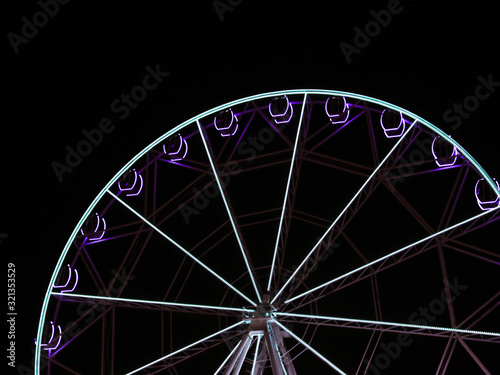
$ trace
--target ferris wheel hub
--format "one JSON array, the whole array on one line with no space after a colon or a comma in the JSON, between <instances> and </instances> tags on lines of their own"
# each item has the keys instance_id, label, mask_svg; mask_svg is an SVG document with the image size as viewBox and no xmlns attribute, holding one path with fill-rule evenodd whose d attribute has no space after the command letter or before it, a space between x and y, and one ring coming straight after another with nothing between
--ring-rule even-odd
<instances>
[{"instance_id":1,"label":"ferris wheel hub","mask_svg":"<svg viewBox=\"0 0 500 375\"><path fill-rule=\"evenodd\" d=\"M248 313L244 313L244 319L250 326L250 330L265 330L268 322L275 320L276 313L276 308L268 303L262 303L257 305L253 311Z\"/></svg>"}]
</instances>

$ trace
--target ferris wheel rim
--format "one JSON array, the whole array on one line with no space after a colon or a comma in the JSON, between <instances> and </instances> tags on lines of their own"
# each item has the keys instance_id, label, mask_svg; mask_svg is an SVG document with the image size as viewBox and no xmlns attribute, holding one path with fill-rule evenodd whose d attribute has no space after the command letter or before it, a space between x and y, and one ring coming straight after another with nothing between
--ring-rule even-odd
<instances>
[{"instance_id":1,"label":"ferris wheel rim","mask_svg":"<svg viewBox=\"0 0 500 375\"><path fill-rule=\"evenodd\" d=\"M68 239L58 259L48 285L47 291L44 297L35 342L41 342L42 332L51 293L52 286L55 285L56 279L74 239L87 218L93 211L97 204L106 194L110 187L114 185L126 171L132 167L138 160L163 141L187 126L197 122L201 119L240 104L252 101L286 95L303 95L340 96L363 101L397 111L417 122L452 144L471 164L481 176L499 194L498 185L495 181L463 146L442 130L428 121L412 112L394 104L372 97L345 91L322 89L290 89L273 91L247 96L217 106L194 116L169 130L154 140L123 166L109 181L92 201L76 225ZM35 351L35 375L39 374L40 362L40 346L37 345ZM489 210L492 212L500 208L499 206Z\"/></svg>"}]
</instances>

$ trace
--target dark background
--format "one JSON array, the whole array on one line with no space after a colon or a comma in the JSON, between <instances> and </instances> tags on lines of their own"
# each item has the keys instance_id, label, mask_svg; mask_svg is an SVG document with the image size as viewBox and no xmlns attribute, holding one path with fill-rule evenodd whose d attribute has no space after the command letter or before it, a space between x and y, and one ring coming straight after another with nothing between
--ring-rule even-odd
<instances>
[{"instance_id":1,"label":"dark background","mask_svg":"<svg viewBox=\"0 0 500 375\"><path fill-rule=\"evenodd\" d=\"M315 88L341 90L367 95L393 103L421 116L447 132L467 149L493 178L500 176L498 160L498 89L460 124L443 121L445 111L474 93L480 76L500 82L500 68L498 6L496 2L441 2L400 1L402 11L393 15L389 23L348 63L339 46L342 41L354 45L355 27L363 28L373 17L369 11L387 10L387 2L368 1L326 2L251 1L247 0L218 16L212 1L126 2L112 1L93 3L71 1L64 5L16 53L6 34L12 32L22 36L23 16L30 20L42 8L34 1L12 2L10 10L3 10L3 73L2 128L0 139L2 165L0 218L1 248L5 271L8 261L16 264L17 338L17 364L29 364L43 298L57 260L72 230L90 203L115 172L153 140L173 127L195 115L231 100L262 92L296 88ZM51 165L55 160L64 163L67 145L74 147L83 139L82 130L96 128L103 117L111 117L116 128L59 183ZM121 121L110 109L111 102L141 83L148 65L154 68L157 64L170 75Z\"/></svg>"}]
</instances>

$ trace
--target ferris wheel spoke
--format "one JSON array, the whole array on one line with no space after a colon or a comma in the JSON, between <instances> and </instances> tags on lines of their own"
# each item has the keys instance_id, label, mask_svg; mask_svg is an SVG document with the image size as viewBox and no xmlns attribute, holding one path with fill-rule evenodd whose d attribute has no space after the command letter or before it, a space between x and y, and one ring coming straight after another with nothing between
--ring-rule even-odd
<instances>
[{"instance_id":1,"label":"ferris wheel spoke","mask_svg":"<svg viewBox=\"0 0 500 375\"><path fill-rule=\"evenodd\" d=\"M250 312L254 310L243 308L238 308L219 306L170 302L127 298L119 297L113 297L97 295L91 295L72 293L68 293L52 292L51 295L58 298L63 301L76 302L83 302L107 305L111 305L117 307L124 307L150 309L159 309L167 311L190 313L222 315L226 314L239 316L243 313Z\"/></svg>"},{"instance_id":2,"label":"ferris wheel spoke","mask_svg":"<svg viewBox=\"0 0 500 375\"><path fill-rule=\"evenodd\" d=\"M346 373L344 372L336 366L311 346L291 331L278 321L274 321L279 327L285 331L292 337L300 343L307 349L317 356L319 358L329 366L338 372L339 374L346 375Z\"/></svg>"},{"instance_id":3,"label":"ferris wheel spoke","mask_svg":"<svg viewBox=\"0 0 500 375\"><path fill-rule=\"evenodd\" d=\"M336 225L357 198L363 191L368 184L369 184L379 171L380 169L395 151L403 141L407 135L411 132L417 121L415 120L408 128L384 158L377 166L371 174L365 181L361 187L336 218L325 232L300 264L291 275L274 297L271 303L275 301L285 289L291 281L293 281L296 276L308 261L315 251L319 248L321 244L327 236Z\"/></svg>"},{"instance_id":4,"label":"ferris wheel spoke","mask_svg":"<svg viewBox=\"0 0 500 375\"><path fill-rule=\"evenodd\" d=\"M284 202L283 200L282 210L278 227L278 231L273 255L272 260L270 273L267 288L268 292L271 288L271 285L274 273L275 266L278 250L282 235L283 223L284 218L288 207L289 195L290 188L294 169L298 145L304 116L304 112L306 107L307 94L305 94L304 97L298 126L295 141L293 148L292 158L290 163L290 167L285 191Z\"/></svg>"},{"instance_id":5,"label":"ferris wheel spoke","mask_svg":"<svg viewBox=\"0 0 500 375\"><path fill-rule=\"evenodd\" d=\"M215 371L214 375L218 375L220 372L228 362L233 356L243 340L243 339L239 341L237 345L234 346L234 347L217 370Z\"/></svg>"},{"instance_id":6,"label":"ferris wheel spoke","mask_svg":"<svg viewBox=\"0 0 500 375\"><path fill-rule=\"evenodd\" d=\"M436 372L436 375L441 375L446 373L446 370L450 360L455 350L457 344L457 340L454 340L451 336L448 340L448 341L442 356Z\"/></svg>"},{"instance_id":7,"label":"ferris wheel spoke","mask_svg":"<svg viewBox=\"0 0 500 375\"><path fill-rule=\"evenodd\" d=\"M474 352L467 344L462 338L459 338L459 341L462 346L476 363L481 370L486 374L492 375L491 374L491 373Z\"/></svg>"},{"instance_id":8,"label":"ferris wheel spoke","mask_svg":"<svg viewBox=\"0 0 500 375\"><path fill-rule=\"evenodd\" d=\"M224 374L239 374L244 361L247 356L250 347L253 341L253 335L246 331L242 339L239 343L235 348L236 349L231 357Z\"/></svg>"},{"instance_id":9,"label":"ferris wheel spoke","mask_svg":"<svg viewBox=\"0 0 500 375\"><path fill-rule=\"evenodd\" d=\"M128 375L135 374L151 368L154 366L158 366L163 367L160 363L164 361L174 357L182 353L186 355L192 348L205 345L205 349L208 349L214 346L214 342L217 344L221 342L221 340L216 339L217 336L238 326L245 323L243 320L239 322L234 324L217 332L207 336L195 342L190 344L167 355L153 361L145 365L126 373Z\"/></svg>"},{"instance_id":10,"label":"ferris wheel spoke","mask_svg":"<svg viewBox=\"0 0 500 375\"><path fill-rule=\"evenodd\" d=\"M388 264L395 264L409 258L412 251L417 254L428 250L431 242L437 237L446 234L452 238L456 231L462 230L467 231L468 227L475 224L479 220L491 215L491 211L485 211L477 215L449 227L436 232L415 242L368 263L360 267L343 274L303 293L289 299L284 302L286 304L298 299L303 298L314 293L323 293L328 287L337 282L345 283L347 278L351 278L356 281L371 275L369 269L377 265L375 273L386 268Z\"/></svg>"},{"instance_id":11,"label":"ferris wheel spoke","mask_svg":"<svg viewBox=\"0 0 500 375\"><path fill-rule=\"evenodd\" d=\"M218 187L221 194L222 199L230 220L233 230L241 252L248 272L258 300L260 303L261 299L261 294L259 291L255 278L253 269L250 264L249 257L247 252L243 245L243 243L232 211L227 200L226 193L221 183L218 172L213 159L212 153L207 143L206 134L205 136L204 131L198 119L196 122L211 166L214 177Z\"/></svg>"},{"instance_id":12,"label":"ferris wheel spoke","mask_svg":"<svg viewBox=\"0 0 500 375\"><path fill-rule=\"evenodd\" d=\"M250 303L251 305L256 306L256 303L249 298L236 288L230 283L209 267L188 251L166 234L149 221L139 213L121 199L119 197L109 190L107 191L111 196L143 221L159 234L166 239L194 261L218 279L231 289Z\"/></svg>"},{"instance_id":13,"label":"ferris wheel spoke","mask_svg":"<svg viewBox=\"0 0 500 375\"><path fill-rule=\"evenodd\" d=\"M253 361L251 372L251 373L249 374L254 375L256 374L256 370L258 359L260 346L261 338L262 340L262 335L257 335L257 339L256 344Z\"/></svg>"},{"instance_id":14,"label":"ferris wheel spoke","mask_svg":"<svg viewBox=\"0 0 500 375\"><path fill-rule=\"evenodd\" d=\"M447 327L421 325L373 320L326 316L302 314L283 312L277 312L276 316L285 317L279 321L294 323L313 324L327 326L375 331L390 332L441 337L447 338L454 334L463 339L468 340L473 340L485 342L493 342L500 343L500 332L481 331Z\"/></svg>"},{"instance_id":15,"label":"ferris wheel spoke","mask_svg":"<svg viewBox=\"0 0 500 375\"><path fill-rule=\"evenodd\" d=\"M456 326L460 328L463 326L472 327L490 314L494 310L500 305L500 291L499 291L486 301L468 316L460 323Z\"/></svg>"},{"instance_id":16,"label":"ferris wheel spoke","mask_svg":"<svg viewBox=\"0 0 500 375\"><path fill-rule=\"evenodd\" d=\"M382 337L382 332L372 331L369 339L366 345L366 347L360 360L356 373L356 375L360 374L365 363L370 363L372 359L376 353L378 346Z\"/></svg>"}]
</instances>

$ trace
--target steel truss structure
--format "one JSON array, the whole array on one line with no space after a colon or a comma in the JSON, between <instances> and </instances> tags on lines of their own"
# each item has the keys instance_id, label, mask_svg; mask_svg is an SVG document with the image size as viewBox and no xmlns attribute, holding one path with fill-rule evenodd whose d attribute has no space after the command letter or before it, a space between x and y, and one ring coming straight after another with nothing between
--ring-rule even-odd
<instances>
[{"instance_id":1,"label":"steel truss structure","mask_svg":"<svg viewBox=\"0 0 500 375\"><path fill-rule=\"evenodd\" d=\"M88 208L69 239L56 266L43 305L36 342L35 374L271 374L288 375L316 373L351 374L407 373L406 369L418 369L420 373L494 373L499 348L500 260L496 230L500 216L498 183L452 138L422 118L392 104L357 94L325 90L290 90L250 96L207 111L170 130L149 145L114 176Z\"/></svg>"}]
</instances>

